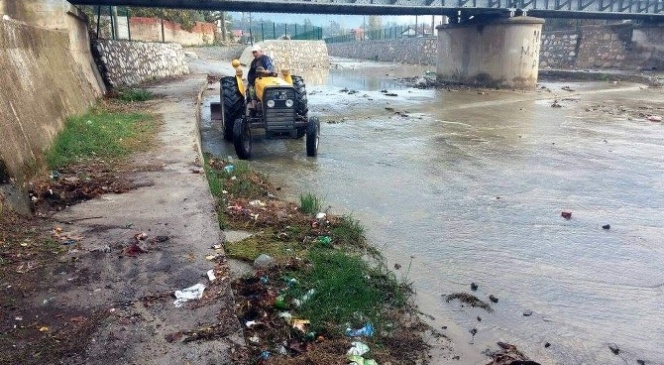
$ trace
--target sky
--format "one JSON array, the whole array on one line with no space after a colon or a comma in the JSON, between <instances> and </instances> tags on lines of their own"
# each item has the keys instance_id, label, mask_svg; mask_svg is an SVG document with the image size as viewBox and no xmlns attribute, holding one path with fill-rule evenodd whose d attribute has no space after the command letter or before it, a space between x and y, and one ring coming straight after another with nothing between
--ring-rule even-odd
<instances>
[{"instance_id":1,"label":"sky","mask_svg":"<svg viewBox=\"0 0 664 365\"><path fill-rule=\"evenodd\" d=\"M302 24L307 17L315 26L325 26L329 25L330 21L335 21L341 25L341 27L347 29L356 28L362 25L365 17L360 15L332 15L310 14L287 14L281 13L277 14L267 13L256 13L252 13L252 20L257 20L261 19L268 20L280 23L295 23ZM414 24L416 21L416 16L380 16L382 25L394 22L400 25ZM432 16L417 16L418 23L431 24ZM230 12L232 19L242 19L242 13L236 12ZM435 20L437 25L441 21L442 17L437 16ZM249 17L249 13L244 13L245 19Z\"/></svg>"}]
</instances>

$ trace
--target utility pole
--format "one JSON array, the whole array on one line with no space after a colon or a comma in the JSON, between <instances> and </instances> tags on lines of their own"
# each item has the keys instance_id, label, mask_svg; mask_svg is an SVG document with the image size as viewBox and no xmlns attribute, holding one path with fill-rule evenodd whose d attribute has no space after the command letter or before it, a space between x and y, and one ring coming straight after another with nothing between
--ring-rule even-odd
<instances>
[{"instance_id":1,"label":"utility pole","mask_svg":"<svg viewBox=\"0 0 664 365\"><path fill-rule=\"evenodd\" d=\"M227 41L227 33L226 26L225 15L224 11L221 11L220 20L221 24L222 42L226 43L225 42Z\"/></svg>"}]
</instances>

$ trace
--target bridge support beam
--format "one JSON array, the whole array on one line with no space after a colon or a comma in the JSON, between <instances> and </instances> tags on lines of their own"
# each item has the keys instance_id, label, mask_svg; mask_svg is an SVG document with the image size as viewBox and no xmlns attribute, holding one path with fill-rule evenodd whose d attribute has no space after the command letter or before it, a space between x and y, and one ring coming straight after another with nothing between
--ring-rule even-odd
<instances>
[{"instance_id":1,"label":"bridge support beam","mask_svg":"<svg viewBox=\"0 0 664 365\"><path fill-rule=\"evenodd\" d=\"M541 36L541 31L544 20L530 17L516 17L512 18L470 22L438 26L438 45L437 76L439 81L491 87L521 88L525 89L535 87L537 82Z\"/></svg>"}]
</instances>

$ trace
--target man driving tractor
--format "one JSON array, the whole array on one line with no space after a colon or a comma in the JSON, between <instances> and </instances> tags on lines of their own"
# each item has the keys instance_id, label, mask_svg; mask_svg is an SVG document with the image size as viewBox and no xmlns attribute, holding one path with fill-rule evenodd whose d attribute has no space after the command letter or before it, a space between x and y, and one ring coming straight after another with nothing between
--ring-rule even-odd
<instances>
[{"instance_id":1,"label":"man driving tractor","mask_svg":"<svg viewBox=\"0 0 664 365\"><path fill-rule=\"evenodd\" d=\"M249 87L249 95L255 110L255 104L257 100L255 89L255 81L258 76L276 76L276 74L273 63L270 57L264 54L260 46L256 43L251 49L254 59L251 63L247 76Z\"/></svg>"}]
</instances>

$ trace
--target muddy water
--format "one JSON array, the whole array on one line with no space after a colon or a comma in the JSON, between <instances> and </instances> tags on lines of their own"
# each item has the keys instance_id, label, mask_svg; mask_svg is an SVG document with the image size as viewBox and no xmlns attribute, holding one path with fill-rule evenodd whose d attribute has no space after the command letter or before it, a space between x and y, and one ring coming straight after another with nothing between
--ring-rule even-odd
<instances>
[{"instance_id":1,"label":"muddy water","mask_svg":"<svg viewBox=\"0 0 664 365\"><path fill-rule=\"evenodd\" d=\"M306 158L302 141L256 141L253 163L258 169L268 172L291 198L309 190L323 196L336 212L350 212L367 226L369 239L384 251L390 262L403 265L396 274L414 282L421 311L436 317L431 323L453 338L462 361L439 359L436 363L482 364L482 351L500 340L516 344L527 354L544 364L637 364L638 359L650 364L664 364L664 227L664 126L614 113L619 104L634 109L641 105L662 105L663 95L628 84L588 83L573 85L574 92L560 90L565 84L545 83L553 92L411 90L397 85L391 77L410 71L404 67L345 64L349 68L331 69L323 85L309 85L311 113L327 121L344 121L322 126L319 158ZM476 295L485 300L490 293L499 298L492 314L446 302L440 295L469 290L471 281L480 284ZM221 142L219 127L205 120L203 124L203 144L208 151L222 155L234 155L231 146ZM559 217L562 210L573 212L571 221ZM550 107L553 97L560 99L563 108ZM358 90L354 95L338 91L341 87ZM619 356L612 354L609 345L621 348ZM397 94L397 98L383 95L382 88ZM606 110L585 110L599 104ZM468 331L473 328L479 330L474 339ZM396 115L392 110L405 111L407 116ZM409 69L415 75L423 69ZM610 231L600 228L610 223Z\"/></svg>"}]
</instances>

